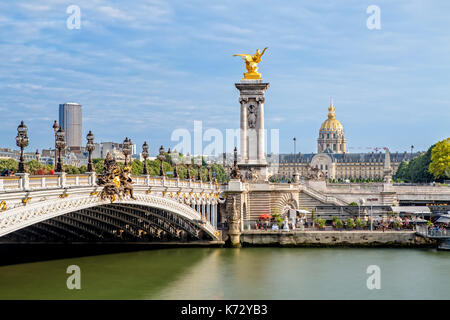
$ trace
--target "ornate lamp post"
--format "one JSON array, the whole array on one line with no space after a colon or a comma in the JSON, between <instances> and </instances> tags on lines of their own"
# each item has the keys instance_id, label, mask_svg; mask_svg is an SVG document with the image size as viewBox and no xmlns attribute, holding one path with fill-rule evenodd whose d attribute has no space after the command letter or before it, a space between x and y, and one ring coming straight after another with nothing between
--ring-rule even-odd
<instances>
[{"instance_id":1,"label":"ornate lamp post","mask_svg":"<svg viewBox=\"0 0 450 320\"><path fill-rule=\"evenodd\" d=\"M66 145L65 138L65 133L61 126L60 126L56 134L55 144L58 151L58 159L56 167L56 172L64 172L64 170L62 158L62 152L64 149Z\"/></svg>"},{"instance_id":2,"label":"ornate lamp post","mask_svg":"<svg viewBox=\"0 0 450 320\"><path fill-rule=\"evenodd\" d=\"M164 176L164 172L163 163L166 157L165 156L165 150L163 146L161 144L160 150L159 148L159 153L158 158L160 161L160 176Z\"/></svg>"},{"instance_id":3,"label":"ornate lamp post","mask_svg":"<svg viewBox=\"0 0 450 320\"><path fill-rule=\"evenodd\" d=\"M207 163L207 182L211 182L212 181L211 174L211 169L212 165L211 164L211 160L208 160Z\"/></svg>"},{"instance_id":4,"label":"ornate lamp post","mask_svg":"<svg viewBox=\"0 0 450 320\"><path fill-rule=\"evenodd\" d=\"M122 147L122 151L124 155L125 159L124 164L124 166L127 166L128 164L128 157L131 153L131 141L127 136L123 142Z\"/></svg>"},{"instance_id":5,"label":"ornate lamp post","mask_svg":"<svg viewBox=\"0 0 450 320\"><path fill-rule=\"evenodd\" d=\"M53 125L52 127L54 131L55 137L55 150L54 165L56 169L57 158L57 154L56 141L56 134L58 130L59 126L56 120L55 120Z\"/></svg>"},{"instance_id":6,"label":"ornate lamp post","mask_svg":"<svg viewBox=\"0 0 450 320\"><path fill-rule=\"evenodd\" d=\"M149 147L146 140L142 146L142 155L144 159L144 164L143 173L144 175L148 175L148 170L147 159L149 155L148 150Z\"/></svg>"},{"instance_id":7,"label":"ornate lamp post","mask_svg":"<svg viewBox=\"0 0 450 320\"><path fill-rule=\"evenodd\" d=\"M190 173L191 161L191 157L189 153L188 153L185 158L185 164L187 168L187 172L186 179L189 180L191 179Z\"/></svg>"},{"instance_id":8,"label":"ornate lamp post","mask_svg":"<svg viewBox=\"0 0 450 320\"><path fill-rule=\"evenodd\" d=\"M27 126L23 124L25 123L22 120L21 122L17 129L18 135L17 133L16 141L16 145L21 148L20 159L18 170L19 173L25 173L24 151L24 147L28 146L29 140L27 134Z\"/></svg>"},{"instance_id":9,"label":"ornate lamp post","mask_svg":"<svg viewBox=\"0 0 450 320\"><path fill-rule=\"evenodd\" d=\"M95 171L92 157L92 152L93 152L95 148L94 141L94 136L92 132L90 130L86 137L87 139L86 150L87 150L89 154L88 159L87 172L93 172Z\"/></svg>"},{"instance_id":10,"label":"ornate lamp post","mask_svg":"<svg viewBox=\"0 0 450 320\"><path fill-rule=\"evenodd\" d=\"M202 162L202 158L201 156L197 156L195 160L195 161L197 168L197 180L200 181L202 180L201 177Z\"/></svg>"},{"instance_id":11,"label":"ornate lamp post","mask_svg":"<svg viewBox=\"0 0 450 320\"><path fill-rule=\"evenodd\" d=\"M180 161L178 153L175 149L171 154L171 159L174 166L174 178L178 178L178 174L177 165L178 165Z\"/></svg>"}]
</instances>

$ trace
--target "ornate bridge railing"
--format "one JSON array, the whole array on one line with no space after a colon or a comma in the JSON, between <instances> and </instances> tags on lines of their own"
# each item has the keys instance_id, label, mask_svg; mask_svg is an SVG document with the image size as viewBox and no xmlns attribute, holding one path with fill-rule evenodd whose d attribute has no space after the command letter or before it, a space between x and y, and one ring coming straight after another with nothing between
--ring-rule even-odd
<instances>
[{"instance_id":1,"label":"ornate bridge railing","mask_svg":"<svg viewBox=\"0 0 450 320\"><path fill-rule=\"evenodd\" d=\"M63 174L47 175L43 175L31 176L27 174L17 174L16 176L4 177L0 177L0 201L2 192L15 191L28 191L40 189L62 188L82 186L96 186L96 173L86 174L81 174L73 175L62 173ZM208 189L212 190L220 188L219 186L213 183L195 181L171 178L163 177L139 176L132 176L133 184L137 186L152 186L175 187L182 187Z\"/></svg>"}]
</instances>

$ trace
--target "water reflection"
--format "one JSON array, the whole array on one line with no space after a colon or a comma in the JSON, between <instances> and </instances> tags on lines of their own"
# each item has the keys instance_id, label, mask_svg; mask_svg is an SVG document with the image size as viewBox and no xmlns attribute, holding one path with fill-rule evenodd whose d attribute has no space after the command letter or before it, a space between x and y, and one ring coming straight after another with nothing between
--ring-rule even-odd
<instances>
[{"instance_id":1,"label":"water reflection","mask_svg":"<svg viewBox=\"0 0 450 320\"><path fill-rule=\"evenodd\" d=\"M450 253L432 250L402 249L296 248L246 248L242 249L180 248L105 255L23 264L0 267L0 299L206 299L450 299ZM82 290L69 290L65 287L67 276L65 270L69 264L78 264L82 271ZM381 269L381 290L370 290L365 286L368 276L366 272L368 265L378 265Z\"/></svg>"}]
</instances>

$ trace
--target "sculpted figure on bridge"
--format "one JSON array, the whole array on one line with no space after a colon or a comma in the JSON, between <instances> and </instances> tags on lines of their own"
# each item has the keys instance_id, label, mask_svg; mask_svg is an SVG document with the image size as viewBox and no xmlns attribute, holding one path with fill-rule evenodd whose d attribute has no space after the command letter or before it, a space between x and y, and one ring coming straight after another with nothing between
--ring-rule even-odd
<instances>
[{"instance_id":1,"label":"sculpted figure on bridge","mask_svg":"<svg viewBox=\"0 0 450 320\"><path fill-rule=\"evenodd\" d=\"M325 178L323 171L318 168L313 167L309 165L307 167L307 173L306 178L309 180L324 180Z\"/></svg>"},{"instance_id":2,"label":"sculpted figure on bridge","mask_svg":"<svg viewBox=\"0 0 450 320\"><path fill-rule=\"evenodd\" d=\"M120 188L122 196L126 196L128 193L132 199L135 199L133 193L132 179L131 179L130 175L131 171L131 167L128 166L124 168L124 169L120 175Z\"/></svg>"},{"instance_id":3,"label":"sculpted figure on bridge","mask_svg":"<svg viewBox=\"0 0 450 320\"><path fill-rule=\"evenodd\" d=\"M261 74L257 72L258 70L258 63L261 62L261 57L264 53L268 47L264 48L262 52L258 49L257 49L255 54L254 55L248 54L235 54L232 56L239 56L245 61L245 65L248 73L244 73L244 79L261 79Z\"/></svg>"},{"instance_id":4,"label":"sculpted figure on bridge","mask_svg":"<svg viewBox=\"0 0 450 320\"><path fill-rule=\"evenodd\" d=\"M103 189L99 196L103 199L109 198L113 203L117 198L122 198L128 194L134 199L133 191L132 180L129 175L131 170L127 165L121 173L120 168L113 157L108 153L105 159L103 173L99 176L97 181L98 185L103 186Z\"/></svg>"}]
</instances>

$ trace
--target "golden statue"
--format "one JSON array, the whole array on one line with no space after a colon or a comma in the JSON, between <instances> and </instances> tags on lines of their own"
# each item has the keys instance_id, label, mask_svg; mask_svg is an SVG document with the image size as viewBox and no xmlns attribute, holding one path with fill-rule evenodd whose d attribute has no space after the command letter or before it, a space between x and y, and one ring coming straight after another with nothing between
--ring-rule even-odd
<instances>
[{"instance_id":1,"label":"golden statue","mask_svg":"<svg viewBox=\"0 0 450 320\"><path fill-rule=\"evenodd\" d=\"M261 57L264 53L266 51L267 47L266 48L265 47L261 53L259 49L257 49L255 54L254 55L246 54L235 54L232 56L240 56L244 60L246 65L247 73L244 73L244 79L250 79L254 80L257 79L261 79L261 74L257 72L258 68L258 63L261 62Z\"/></svg>"}]
</instances>

